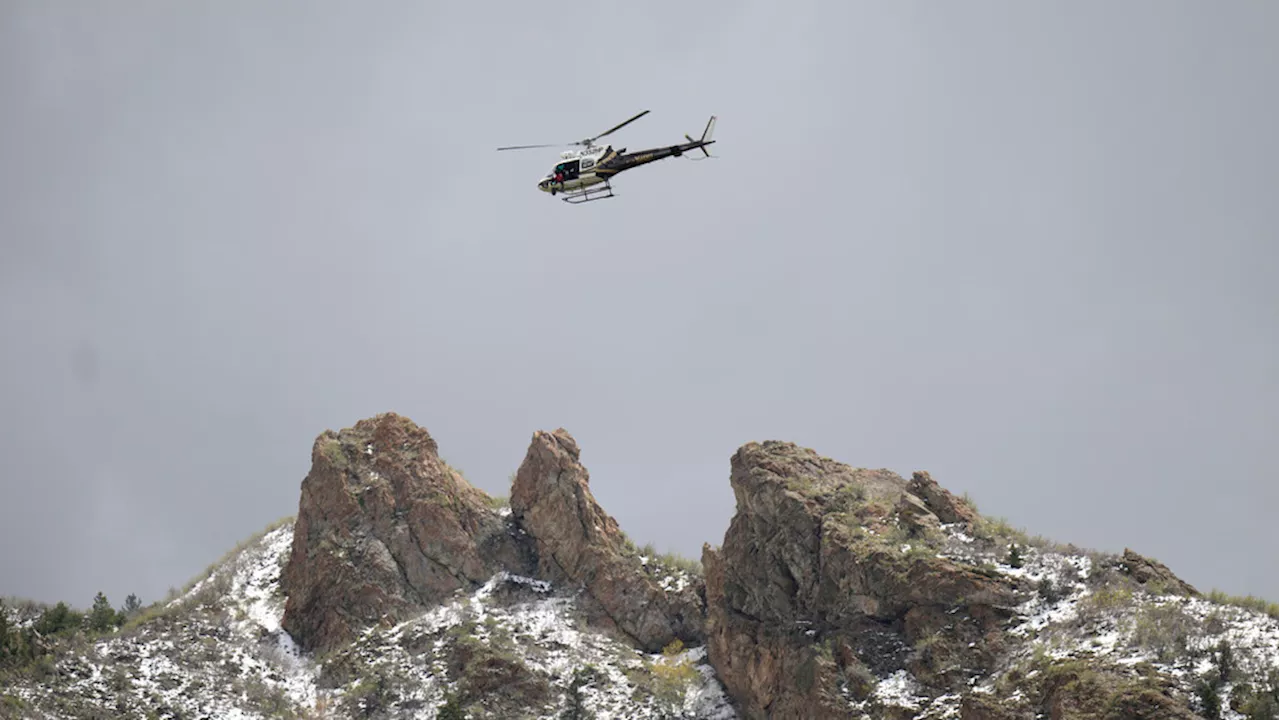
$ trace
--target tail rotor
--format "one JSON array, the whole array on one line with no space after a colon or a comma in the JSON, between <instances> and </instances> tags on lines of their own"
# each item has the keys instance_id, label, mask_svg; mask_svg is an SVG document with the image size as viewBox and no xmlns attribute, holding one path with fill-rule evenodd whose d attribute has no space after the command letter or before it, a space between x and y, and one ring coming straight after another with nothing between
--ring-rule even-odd
<instances>
[{"instance_id":1,"label":"tail rotor","mask_svg":"<svg viewBox=\"0 0 1280 720\"><path fill-rule=\"evenodd\" d=\"M715 142L711 139L713 133L716 120L716 116L712 115L709 120L700 139L695 141L687 132L684 136L690 143L699 142ZM705 145L698 148L704 153L705 157L700 159L691 157L690 160L699 160L712 158Z\"/></svg>"}]
</instances>

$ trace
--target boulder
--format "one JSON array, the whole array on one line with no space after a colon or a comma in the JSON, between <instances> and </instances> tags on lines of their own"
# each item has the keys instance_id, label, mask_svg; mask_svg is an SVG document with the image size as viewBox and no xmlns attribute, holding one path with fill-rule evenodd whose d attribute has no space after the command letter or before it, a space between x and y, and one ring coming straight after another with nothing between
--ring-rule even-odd
<instances>
[{"instance_id":1,"label":"boulder","mask_svg":"<svg viewBox=\"0 0 1280 720\"><path fill-rule=\"evenodd\" d=\"M979 516L972 506L940 486L927 472L919 471L913 473L908 489L911 493L922 500L927 508L944 524L958 523L969 524L975 523Z\"/></svg>"},{"instance_id":2,"label":"boulder","mask_svg":"<svg viewBox=\"0 0 1280 720\"><path fill-rule=\"evenodd\" d=\"M1153 586L1161 588L1166 592L1187 596L1200 596L1199 590L1177 577L1167 566L1153 559L1142 556L1126 547L1120 561L1121 568L1138 583L1145 586Z\"/></svg>"}]
</instances>

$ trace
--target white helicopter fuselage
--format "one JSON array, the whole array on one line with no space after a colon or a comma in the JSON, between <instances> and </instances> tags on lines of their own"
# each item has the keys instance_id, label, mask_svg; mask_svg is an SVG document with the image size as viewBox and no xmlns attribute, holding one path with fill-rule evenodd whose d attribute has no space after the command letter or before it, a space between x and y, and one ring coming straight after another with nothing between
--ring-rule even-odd
<instances>
[{"instance_id":1,"label":"white helicopter fuselage","mask_svg":"<svg viewBox=\"0 0 1280 720\"><path fill-rule=\"evenodd\" d=\"M569 150L561 153L562 162L558 164L542 178L538 182L538 189L553 194L577 190L605 182L605 179L594 172L596 164L612 147L592 146L581 151Z\"/></svg>"}]
</instances>

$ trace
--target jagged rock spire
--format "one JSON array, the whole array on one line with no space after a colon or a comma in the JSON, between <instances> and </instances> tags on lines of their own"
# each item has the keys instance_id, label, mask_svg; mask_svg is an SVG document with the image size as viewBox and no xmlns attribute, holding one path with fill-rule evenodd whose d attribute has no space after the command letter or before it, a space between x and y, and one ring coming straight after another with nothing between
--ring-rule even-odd
<instances>
[{"instance_id":1,"label":"jagged rock spire","mask_svg":"<svg viewBox=\"0 0 1280 720\"><path fill-rule=\"evenodd\" d=\"M580 451L574 438L562 428L552 432L536 432L512 488L511 505L516 522L533 538L539 560L539 576L547 580L582 586L604 617L649 651L657 651L677 637L687 642L701 642L703 607L695 591L667 592L645 572L614 519L600 508L589 488L589 473L580 461Z\"/></svg>"}]
</instances>

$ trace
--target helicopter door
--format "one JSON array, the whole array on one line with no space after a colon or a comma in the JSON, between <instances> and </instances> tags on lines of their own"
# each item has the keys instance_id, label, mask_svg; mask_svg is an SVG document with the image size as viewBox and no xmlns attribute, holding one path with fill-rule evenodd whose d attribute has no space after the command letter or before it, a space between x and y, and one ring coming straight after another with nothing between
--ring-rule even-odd
<instances>
[{"instance_id":1,"label":"helicopter door","mask_svg":"<svg viewBox=\"0 0 1280 720\"><path fill-rule=\"evenodd\" d=\"M555 170L553 174L561 174L565 180L569 180L576 179L579 175L579 160L572 160L556 165Z\"/></svg>"}]
</instances>

